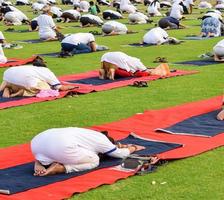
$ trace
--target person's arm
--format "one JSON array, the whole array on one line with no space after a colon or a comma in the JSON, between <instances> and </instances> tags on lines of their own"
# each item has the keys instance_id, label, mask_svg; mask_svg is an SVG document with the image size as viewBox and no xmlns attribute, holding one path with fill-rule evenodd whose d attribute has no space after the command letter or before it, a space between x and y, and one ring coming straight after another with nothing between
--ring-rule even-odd
<instances>
[{"instance_id":1,"label":"person's arm","mask_svg":"<svg viewBox=\"0 0 224 200\"><path fill-rule=\"evenodd\" d=\"M223 110L219 112L217 116L217 119L220 120L224 120L224 109L221 109Z\"/></svg>"},{"instance_id":2,"label":"person's arm","mask_svg":"<svg viewBox=\"0 0 224 200\"><path fill-rule=\"evenodd\" d=\"M5 81L3 81L0 86L0 91L2 91L6 88L7 84L7 82Z\"/></svg>"},{"instance_id":3,"label":"person's arm","mask_svg":"<svg viewBox=\"0 0 224 200\"><path fill-rule=\"evenodd\" d=\"M224 61L224 57L222 58L218 56L215 54L214 55L214 61L223 62Z\"/></svg>"},{"instance_id":4,"label":"person's arm","mask_svg":"<svg viewBox=\"0 0 224 200\"><path fill-rule=\"evenodd\" d=\"M124 158L128 156L133 153L133 152L138 151L145 149L145 148L146 147L137 145L129 144L128 145L124 147L125 146L120 146L122 148L119 148L119 147L120 143L115 150L110 153L108 153L109 156L119 158Z\"/></svg>"},{"instance_id":5,"label":"person's arm","mask_svg":"<svg viewBox=\"0 0 224 200\"><path fill-rule=\"evenodd\" d=\"M97 48L96 43L97 42L93 41L89 43L91 44L90 45L92 52L96 52L96 46Z\"/></svg>"},{"instance_id":6,"label":"person's arm","mask_svg":"<svg viewBox=\"0 0 224 200\"><path fill-rule=\"evenodd\" d=\"M40 171L42 172L36 175L37 176L44 176L58 174L67 172L66 171L64 165L63 165L59 163L52 163L48 168L42 171Z\"/></svg>"}]
</instances>

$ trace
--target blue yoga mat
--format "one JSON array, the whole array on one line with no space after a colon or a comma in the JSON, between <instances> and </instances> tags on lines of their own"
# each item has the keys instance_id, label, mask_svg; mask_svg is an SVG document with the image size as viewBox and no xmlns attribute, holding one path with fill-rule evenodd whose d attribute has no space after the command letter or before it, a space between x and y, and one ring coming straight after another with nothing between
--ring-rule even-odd
<instances>
[{"instance_id":1,"label":"blue yoga mat","mask_svg":"<svg viewBox=\"0 0 224 200\"><path fill-rule=\"evenodd\" d=\"M153 46L153 44L149 44L143 43L144 44L136 43L132 43L130 44L129 45L129 46L140 47L144 47Z\"/></svg>"},{"instance_id":2,"label":"blue yoga mat","mask_svg":"<svg viewBox=\"0 0 224 200\"><path fill-rule=\"evenodd\" d=\"M27 98L31 98L29 97L14 97L6 98L2 97L3 92L1 90L0 95L0 103L11 102L11 101L15 101Z\"/></svg>"},{"instance_id":3,"label":"blue yoga mat","mask_svg":"<svg viewBox=\"0 0 224 200\"><path fill-rule=\"evenodd\" d=\"M101 164L97 168L81 172L75 172L68 174L59 174L50 176L42 177L33 176L33 169L34 163L28 163L8 168L0 170L0 193L8 194L12 194L25 191L31 189L43 186L57 182L66 180L70 178L82 175L98 169L115 166L122 163L122 159L108 157L99 163ZM181 144L167 143L140 139L133 135L129 135L128 137L120 141L121 143L126 144L133 144L142 145L147 148L137 153L140 155L152 155L160 153L174 149L182 146Z\"/></svg>"},{"instance_id":4,"label":"blue yoga mat","mask_svg":"<svg viewBox=\"0 0 224 200\"><path fill-rule=\"evenodd\" d=\"M190 118L175 124L169 127L165 128L159 128L155 130L157 131L164 132L174 134L179 134L197 136L207 137L211 137L217 135L221 133L224 133L224 122L222 121L217 120L216 117L218 113L221 110L216 110L211 112L204 114L196 116Z\"/></svg>"},{"instance_id":5,"label":"blue yoga mat","mask_svg":"<svg viewBox=\"0 0 224 200\"><path fill-rule=\"evenodd\" d=\"M111 83L122 81L129 80L133 78L134 77L116 77L116 79L115 80L105 79L99 79L99 77L92 77L88 78L82 79L72 81L68 81L66 82L73 83L85 84L94 85L101 85Z\"/></svg>"},{"instance_id":6,"label":"blue yoga mat","mask_svg":"<svg viewBox=\"0 0 224 200\"><path fill-rule=\"evenodd\" d=\"M51 53L47 53L37 54L37 55L45 57L58 57L60 54L60 52L55 52Z\"/></svg>"},{"instance_id":7,"label":"blue yoga mat","mask_svg":"<svg viewBox=\"0 0 224 200\"><path fill-rule=\"evenodd\" d=\"M175 62L174 64L190 65L201 66L211 65L218 64L222 64L223 62L214 61L213 59L204 59L202 60L195 60L189 61Z\"/></svg>"},{"instance_id":8,"label":"blue yoga mat","mask_svg":"<svg viewBox=\"0 0 224 200\"><path fill-rule=\"evenodd\" d=\"M190 37L185 37L182 39L187 40L206 40L214 38L215 37L208 37L194 36L188 36Z\"/></svg>"}]
</instances>

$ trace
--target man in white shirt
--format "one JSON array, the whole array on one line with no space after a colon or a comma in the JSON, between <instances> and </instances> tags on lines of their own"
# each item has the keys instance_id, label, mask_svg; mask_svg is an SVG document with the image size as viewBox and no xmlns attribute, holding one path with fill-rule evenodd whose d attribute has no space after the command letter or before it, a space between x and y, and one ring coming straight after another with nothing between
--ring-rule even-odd
<instances>
[{"instance_id":1,"label":"man in white shirt","mask_svg":"<svg viewBox=\"0 0 224 200\"><path fill-rule=\"evenodd\" d=\"M7 62L7 59L5 55L4 56L4 52L2 48L2 44L0 44L0 64L3 64Z\"/></svg>"},{"instance_id":2,"label":"man in white shirt","mask_svg":"<svg viewBox=\"0 0 224 200\"><path fill-rule=\"evenodd\" d=\"M103 12L103 19L107 20L109 19L113 20L118 19L124 18L123 17L119 12L112 10L106 10L104 11Z\"/></svg>"},{"instance_id":3,"label":"man in white shirt","mask_svg":"<svg viewBox=\"0 0 224 200\"><path fill-rule=\"evenodd\" d=\"M83 53L86 53L95 52L97 47L95 40L95 38L93 34L89 33L75 33L77 34L73 34L69 35L62 40L61 42L62 52L71 53L71 55Z\"/></svg>"},{"instance_id":4,"label":"man in white shirt","mask_svg":"<svg viewBox=\"0 0 224 200\"><path fill-rule=\"evenodd\" d=\"M213 47L214 56L214 60L217 61L223 62L224 60L224 39L220 41Z\"/></svg>"},{"instance_id":5,"label":"man in white shirt","mask_svg":"<svg viewBox=\"0 0 224 200\"><path fill-rule=\"evenodd\" d=\"M33 61L33 65L25 65L18 67L12 67L6 70L3 75L3 81L0 87L0 91L3 91L3 97L7 98L11 97L20 96L34 96L40 92L42 90L48 90L52 89L57 90L67 90L75 88L73 87L75 86L67 85L62 85L60 82L51 70L47 68L43 60L39 57L38 57Z\"/></svg>"},{"instance_id":6,"label":"man in white shirt","mask_svg":"<svg viewBox=\"0 0 224 200\"><path fill-rule=\"evenodd\" d=\"M148 31L143 37L143 43L148 44L156 45L160 45L166 43L170 42L169 41L169 36L167 32L161 28L159 27L155 27L157 28L154 28Z\"/></svg>"},{"instance_id":7,"label":"man in white shirt","mask_svg":"<svg viewBox=\"0 0 224 200\"><path fill-rule=\"evenodd\" d=\"M184 14L192 14L194 2L196 0L183 0L183 3L186 8L186 12L185 10Z\"/></svg>"},{"instance_id":8,"label":"man in white shirt","mask_svg":"<svg viewBox=\"0 0 224 200\"><path fill-rule=\"evenodd\" d=\"M75 22L79 20L81 16L80 12L77 10L76 11L76 7L73 8L75 9L71 9L63 11L62 16L61 14L61 18L65 21L63 21L64 23L67 22Z\"/></svg>"},{"instance_id":9,"label":"man in white shirt","mask_svg":"<svg viewBox=\"0 0 224 200\"><path fill-rule=\"evenodd\" d=\"M183 16L182 15L184 11L183 10L183 2L178 1L174 3L173 4L171 8L170 17L172 17L178 20L182 19Z\"/></svg>"},{"instance_id":10,"label":"man in white shirt","mask_svg":"<svg viewBox=\"0 0 224 200\"><path fill-rule=\"evenodd\" d=\"M121 0L120 7L120 11L122 12L133 13L137 11L137 9L134 5L133 6L129 0Z\"/></svg>"},{"instance_id":11,"label":"man in white shirt","mask_svg":"<svg viewBox=\"0 0 224 200\"><path fill-rule=\"evenodd\" d=\"M95 26L101 26L103 23L102 19L100 17L90 14L84 14L86 15L82 15L80 19L80 22L82 27Z\"/></svg>"},{"instance_id":12,"label":"man in white shirt","mask_svg":"<svg viewBox=\"0 0 224 200\"><path fill-rule=\"evenodd\" d=\"M148 14L151 16L162 16L162 15L159 10L160 8L160 4L158 0L155 0L151 2L147 9Z\"/></svg>"},{"instance_id":13,"label":"man in white shirt","mask_svg":"<svg viewBox=\"0 0 224 200\"><path fill-rule=\"evenodd\" d=\"M82 0L81 0L79 5L81 13L82 12L88 12L90 7L90 5L88 1Z\"/></svg>"},{"instance_id":14,"label":"man in white shirt","mask_svg":"<svg viewBox=\"0 0 224 200\"><path fill-rule=\"evenodd\" d=\"M31 150L35 158L34 175L37 176L43 176L56 174L61 173L68 173L81 171L88 170L95 168L99 165L100 159L99 154L101 154L117 158L125 158L135 151L143 150L146 147L135 145L121 145L123 144L115 145L114 140L107 135L100 132L83 128L69 127L67 128L59 128L49 129L39 134L32 139L31 144Z\"/></svg>"},{"instance_id":15,"label":"man in white shirt","mask_svg":"<svg viewBox=\"0 0 224 200\"><path fill-rule=\"evenodd\" d=\"M104 23L102 27L102 31L104 35L115 35L126 34L128 33L128 29L127 26L119 22L115 21L109 21L105 23Z\"/></svg>"},{"instance_id":16,"label":"man in white shirt","mask_svg":"<svg viewBox=\"0 0 224 200\"><path fill-rule=\"evenodd\" d=\"M16 0L16 5L30 5L30 4L29 0Z\"/></svg>"},{"instance_id":17,"label":"man in white shirt","mask_svg":"<svg viewBox=\"0 0 224 200\"><path fill-rule=\"evenodd\" d=\"M104 54L101 58L101 68L99 71L99 78L102 79L107 79L114 80L115 76L120 77L130 77L134 76L138 77L145 76L154 75L165 76L171 73L167 64L162 64L156 68L154 69L147 69L147 68L138 58L134 57L132 57L122 52L109 52Z\"/></svg>"},{"instance_id":18,"label":"man in white shirt","mask_svg":"<svg viewBox=\"0 0 224 200\"><path fill-rule=\"evenodd\" d=\"M21 25L23 23L29 24L29 21L27 16L22 12L16 8L12 6L6 6L8 7L3 7L1 10L3 14L4 12L4 23L7 25Z\"/></svg>"},{"instance_id":19,"label":"man in white shirt","mask_svg":"<svg viewBox=\"0 0 224 200\"><path fill-rule=\"evenodd\" d=\"M39 35L40 39L45 40L57 40L57 37L56 32L59 32L51 16L50 10L50 6L46 5L47 6L44 6L42 10L43 12L44 13L39 16L38 15L37 21L39 28Z\"/></svg>"},{"instance_id":20,"label":"man in white shirt","mask_svg":"<svg viewBox=\"0 0 224 200\"><path fill-rule=\"evenodd\" d=\"M134 13L130 13L128 17L129 23L132 24L145 24L149 21L149 17L140 12L136 12Z\"/></svg>"}]
</instances>

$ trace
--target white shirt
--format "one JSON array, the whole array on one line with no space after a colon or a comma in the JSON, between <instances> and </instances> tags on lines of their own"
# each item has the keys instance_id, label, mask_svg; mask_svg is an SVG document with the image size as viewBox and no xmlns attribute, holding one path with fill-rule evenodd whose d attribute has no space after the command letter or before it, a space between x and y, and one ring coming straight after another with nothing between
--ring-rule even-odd
<instances>
[{"instance_id":1,"label":"white shirt","mask_svg":"<svg viewBox=\"0 0 224 200\"><path fill-rule=\"evenodd\" d=\"M113 27L113 32L120 34L126 34L128 30L128 28L126 27L127 26L119 22L115 21L109 21L105 23L104 24L102 27L103 30L103 26L105 25L109 25Z\"/></svg>"},{"instance_id":2,"label":"white shirt","mask_svg":"<svg viewBox=\"0 0 224 200\"><path fill-rule=\"evenodd\" d=\"M113 14L119 17L123 17L122 16L119 12L112 10L106 10L103 12L108 12Z\"/></svg>"},{"instance_id":3,"label":"white shirt","mask_svg":"<svg viewBox=\"0 0 224 200\"><path fill-rule=\"evenodd\" d=\"M40 11L44 6L44 4L41 4L36 2L32 4L32 9L38 11Z\"/></svg>"},{"instance_id":4,"label":"white shirt","mask_svg":"<svg viewBox=\"0 0 224 200\"><path fill-rule=\"evenodd\" d=\"M159 11L160 7L160 3L158 2L154 3L152 5L150 4L147 9L147 11L149 14L153 14L157 16L161 16L161 13Z\"/></svg>"},{"instance_id":5,"label":"white shirt","mask_svg":"<svg viewBox=\"0 0 224 200\"><path fill-rule=\"evenodd\" d=\"M136 13L130 13L128 17L129 21L138 23L141 24L139 23L144 24L142 23L147 23L147 21L149 18L145 15L144 14L139 12L134 12Z\"/></svg>"},{"instance_id":6,"label":"white shirt","mask_svg":"<svg viewBox=\"0 0 224 200\"><path fill-rule=\"evenodd\" d=\"M21 2L25 4L29 4L29 0L18 0L15 2Z\"/></svg>"},{"instance_id":7,"label":"white shirt","mask_svg":"<svg viewBox=\"0 0 224 200\"><path fill-rule=\"evenodd\" d=\"M37 21L39 28L39 34L40 38L48 39L44 37L46 36L47 34L47 36L52 35L53 38L56 35L54 30L56 27L54 22L51 16L50 16L46 14L40 14L42 15L38 16Z\"/></svg>"},{"instance_id":8,"label":"white shirt","mask_svg":"<svg viewBox=\"0 0 224 200\"><path fill-rule=\"evenodd\" d=\"M184 0L183 3L189 10L190 6L190 5L194 5L193 0Z\"/></svg>"},{"instance_id":9,"label":"white shirt","mask_svg":"<svg viewBox=\"0 0 224 200\"><path fill-rule=\"evenodd\" d=\"M224 39L220 41L214 46L214 48L219 47L223 47L224 49Z\"/></svg>"},{"instance_id":10,"label":"white shirt","mask_svg":"<svg viewBox=\"0 0 224 200\"><path fill-rule=\"evenodd\" d=\"M62 14L62 9L58 7L54 6L51 7L51 12L57 16L58 17L60 17Z\"/></svg>"},{"instance_id":11,"label":"white shirt","mask_svg":"<svg viewBox=\"0 0 224 200\"><path fill-rule=\"evenodd\" d=\"M0 40L5 40L5 38L1 30L0 32Z\"/></svg>"},{"instance_id":12,"label":"white shirt","mask_svg":"<svg viewBox=\"0 0 224 200\"><path fill-rule=\"evenodd\" d=\"M54 86L61 85L60 82L51 70L45 67L38 67L31 65L23 65L19 67L12 67L6 70L3 75L3 80L16 85L22 86L26 88L31 88L31 87L35 88L41 80L47 83L51 86Z\"/></svg>"},{"instance_id":13,"label":"white shirt","mask_svg":"<svg viewBox=\"0 0 224 200\"><path fill-rule=\"evenodd\" d=\"M75 33L77 34L73 34L69 35L63 39L61 43L67 43L71 44L76 45L80 43L87 44L91 42L94 42L95 40L95 38L93 34L89 33Z\"/></svg>"},{"instance_id":14,"label":"white shirt","mask_svg":"<svg viewBox=\"0 0 224 200\"><path fill-rule=\"evenodd\" d=\"M7 62L7 58L5 57L4 52L2 48L2 46L0 43L0 64L3 64Z\"/></svg>"},{"instance_id":15,"label":"white shirt","mask_svg":"<svg viewBox=\"0 0 224 200\"><path fill-rule=\"evenodd\" d=\"M91 19L96 21L101 24L103 23L103 21L100 17L90 14L85 14L81 16L83 17L87 17Z\"/></svg>"},{"instance_id":16,"label":"white shirt","mask_svg":"<svg viewBox=\"0 0 224 200\"><path fill-rule=\"evenodd\" d=\"M109 53L105 53L101 58L101 62L108 62L115 65L120 68L126 70L126 71L134 73L139 70L139 71L143 71L147 69L140 60L140 59L133 57L129 56L126 54L122 52L107 52Z\"/></svg>"},{"instance_id":17,"label":"white shirt","mask_svg":"<svg viewBox=\"0 0 224 200\"><path fill-rule=\"evenodd\" d=\"M82 153L85 153L85 149L92 153L96 154L102 153L107 154L113 157L123 158L129 156L130 152L127 148L119 149L115 145L111 143L107 137L101 133L93 130L82 128L70 127L65 128L55 128L49 129L39 134L32 139L31 144L31 150L34 155L36 160L40 161L44 165L50 164L53 162L58 162L62 164L67 168L70 168L66 165L78 164L79 158L83 156Z\"/></svg>"},{"instance_id":18,"label":"white shirt","mask_svg":"<svg viewBox=\"0 0 224 200\"><path fill-rule=\"evenodd\" d=\"M81 1L79 5L80 6L80 10L82 10L84 12L88 12L88 11L90 7L90 6L89 2L85 1Z\"/></svg>"},{"instance_id":19,"label":"white shirt","mask_svg":"<svg viewBox=\"0 0 224 200\"><path fill-rule=\"evenodd\" d=\"M4 16L5 20L10 22L14 25L22 25L22 21L26 19L22 18L25 16L21 15L22 14L16 11L9 11L11 12L7 12Z\"/></svg>"},{"instance_id":20,"label":"white shirt","mask_svg":"<svg viewBox=\"0 0 224 200\"><path fill-rule=\"evenodd\" d=\"M170 16L174 18L179 20L180 19L182 18L183 8L180 4L179 6L179 3L174 3L171 8Z\"/></svg>"},{"instance_id":21,"label":"white shirt","mask_svg":"<svg viewBox=\"0 0 224 200\"><path fill-rule=\"evenodd\" d=\"M78 13L78 11L73 9L68 9L70 10L66 10L62 13L68 13L72 14L75 18L78 18L79 17L80 19L81 15L79 11Z\"/></svg>"},{"instance_id":22,"label":"white shirt","mask_svg":"<svg viewBox=\"0 0 224 200\"><path fill-rule=\"evenodd\" d=\"M154 28L147 32L143 37L143 42L149 44L163 44L163 43L168 41L168 35L166 31L159 27L155 27L157 28Z\"/></svg>"}]
</instances>

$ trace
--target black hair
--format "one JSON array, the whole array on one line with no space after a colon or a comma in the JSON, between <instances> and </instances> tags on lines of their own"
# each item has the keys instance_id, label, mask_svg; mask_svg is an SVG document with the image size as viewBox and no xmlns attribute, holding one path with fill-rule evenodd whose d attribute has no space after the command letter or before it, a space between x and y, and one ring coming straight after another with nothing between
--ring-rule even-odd
<instances>
[{"instance_id":1,"label":"black hair","mask_svg":"<svg viewBox=\"0 0 224 200\"><path fill-rule=\"evenodd\" d=\"M93 3L95 2L91 1L88 3L92 6L95 4Z\"/></svg>"},{"instance_id":2,"label":"black hair","mask_svg":"<svg viewBox=\"0 0 224 200\"><path fill-rule=\"evenodd\" d=\"M109 136L108 131L101 131L101 133L107 137L111 142L111 143L116 144L115 140L113 138Z\"/></svg>"},{"instance_id":3,"label":"black hair","mask_svg":"<svg viewBox=\"0 0 224 200\"><path fill-rule=\"evenodd\" d=\"M38 56L33 60L33 63L32 61L33 66L40 67L47 67L47 64L46 66L45 62L42 57Z\"/></svg>"}]
</instances>

